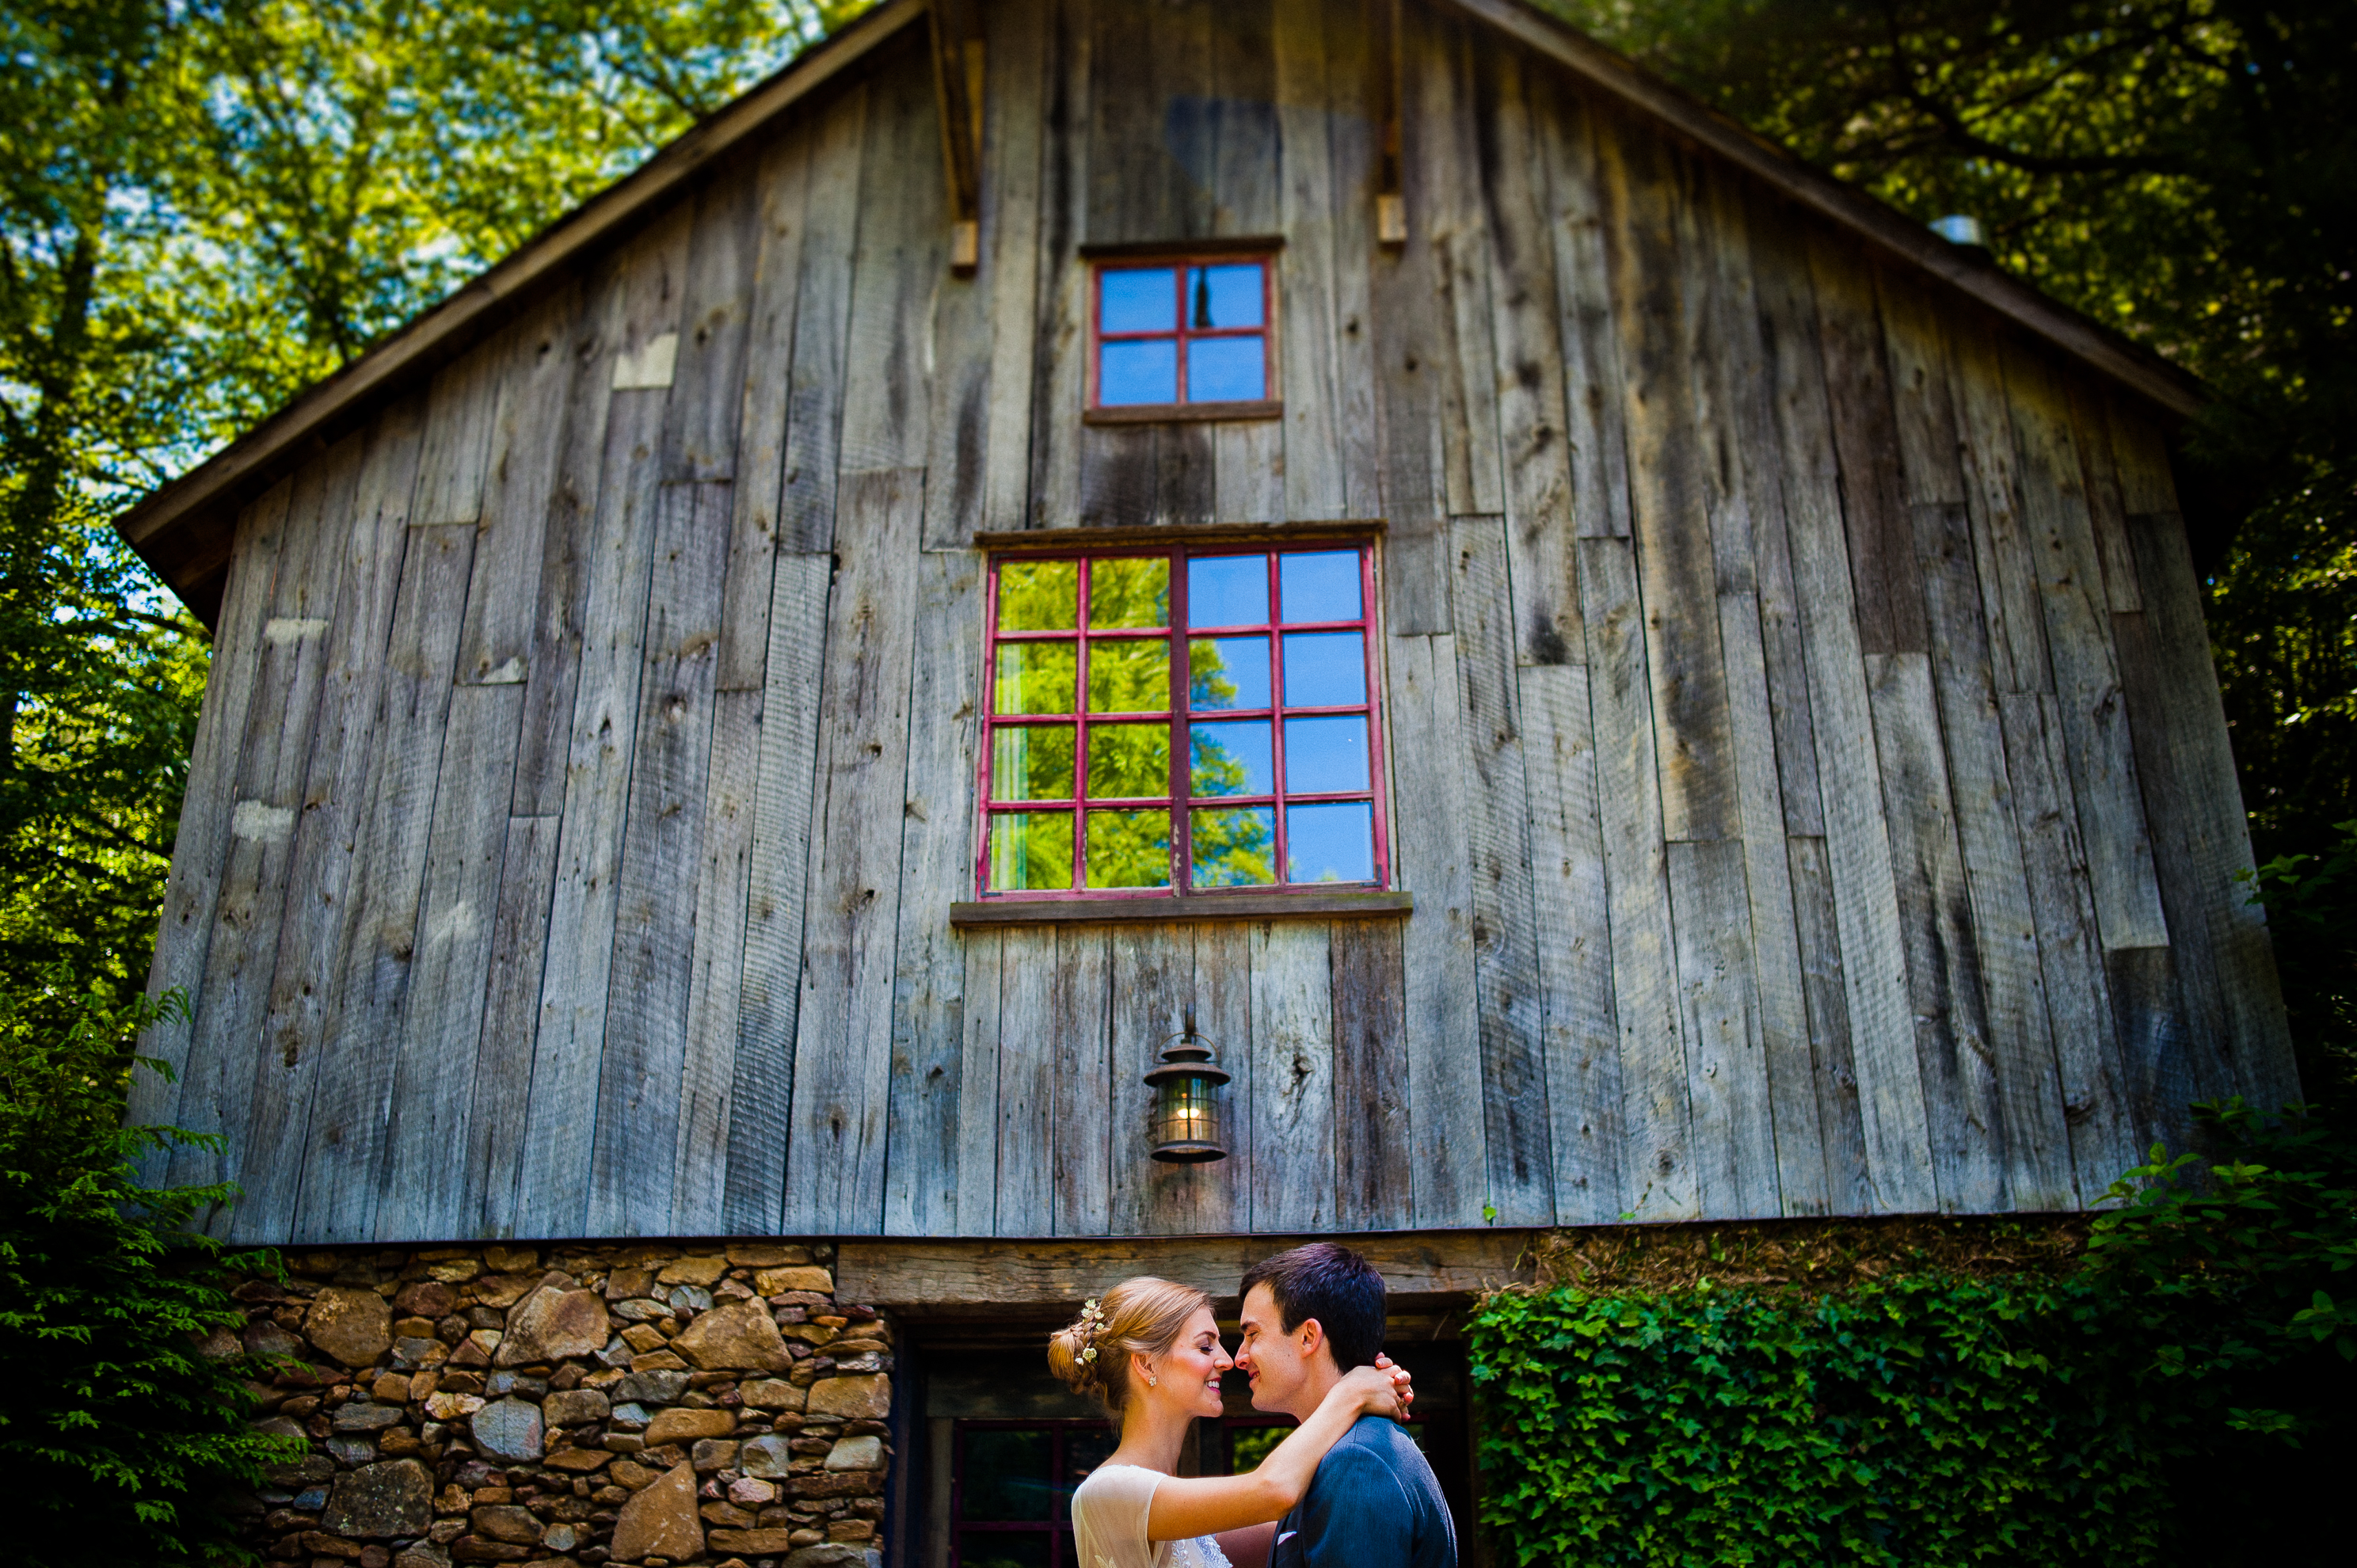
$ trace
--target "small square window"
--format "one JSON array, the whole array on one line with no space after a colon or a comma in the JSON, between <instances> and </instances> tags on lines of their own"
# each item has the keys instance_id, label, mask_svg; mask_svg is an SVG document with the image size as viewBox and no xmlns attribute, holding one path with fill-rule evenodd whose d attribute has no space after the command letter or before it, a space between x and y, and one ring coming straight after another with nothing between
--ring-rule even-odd
<instances>
[{"instance_id":1,"label":"small square window","mask_svg":"<svg viewBox=\"0 0 2357 1568\"><path fill-rule=\"evenodd\" d=\"M1270 335L1275 270L1268 256L1176 257L1099 262L1092 280L1090 412L1095 418L1247 417L1274 414L1276 393Z\"/></svg>"},{"instance_id":2,"label":"small square window","mask_svg":"<svg viewBox=\"0 0 2357 1568\"><path fill-rule=\"evenodd\" d=\"M983 896L1140 897L1233 888L1382 884L1385 875L1368 546L1307 544L1291 548L1209 545L1057 556L1013 555L994 562L979 880Z\"/></svg>"}]
</instances>

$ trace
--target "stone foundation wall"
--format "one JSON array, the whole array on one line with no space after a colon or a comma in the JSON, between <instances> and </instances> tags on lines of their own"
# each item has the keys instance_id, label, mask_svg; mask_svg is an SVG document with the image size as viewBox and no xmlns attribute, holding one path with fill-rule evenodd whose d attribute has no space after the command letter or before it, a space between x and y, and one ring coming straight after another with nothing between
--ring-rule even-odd
<instances>
[{"instance_id":1,"label":"stone foundation wall","mask_svg":"<svg viewBox=\"0 0 2357 1568\"><path fill-rule=\"evenodd\" d=\"M269 1382L254 1384L261 1428L307 1439L312 1454L247 1499L254 1543L273 1563L328 1568L442 1568L471 1562L655 1568L691 1563L756 1568L880 1568L893 1355L891 1327L872 1307L837 1300L828 1245L685 1243L318 1250L289 1255L290 1285L251 1280L235 1293L249 1315L241 1348L222 1330L210 1348L224 1355L241 1348L287 1359Z\"/></svg>"}]
</instances>

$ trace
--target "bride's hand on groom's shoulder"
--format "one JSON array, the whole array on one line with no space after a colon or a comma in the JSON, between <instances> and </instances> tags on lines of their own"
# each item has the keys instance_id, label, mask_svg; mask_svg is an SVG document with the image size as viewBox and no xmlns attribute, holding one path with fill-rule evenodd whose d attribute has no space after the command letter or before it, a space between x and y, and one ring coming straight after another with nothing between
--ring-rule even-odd
<instances>
[{"instance_id":1,"label":"bride's hand on groom's shoulder","mask_svg":"<svg viewBox=\"0 0 2357 1568\"><path fill-rule=\"evenodd\" d=\"M1383 1415L1397 1421L1405 1421L1414 1398L1411 1375L1380 1354L1374 1366L1356 1368L1344 1378L1344 1384L1360 1398L1363 1412Z\"/></svg>"},{"instance_id":2,"label":"bride's hand on groom's shoulder","mask_svg":"<svg viewBox=\"0 0 2357 1568\"><path fill-rule=\"evenodd\" d=\"M1386 1373L1392 1380L1396 1392L1399 1408L1399 1419L1405 1420L1411 1411L1415 1396L1412 1385L1412 1374L1393 1361L1388 1356L1379 1352L1374 1364L1376 1369Z\"/></svg>"}]
</instances>

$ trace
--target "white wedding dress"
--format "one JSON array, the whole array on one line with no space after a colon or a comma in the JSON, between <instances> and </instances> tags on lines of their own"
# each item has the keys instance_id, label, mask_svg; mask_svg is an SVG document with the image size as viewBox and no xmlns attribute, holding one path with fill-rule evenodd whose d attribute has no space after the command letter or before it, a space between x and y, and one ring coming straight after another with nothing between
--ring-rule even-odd
<instances>
[{"instance_id":1,"label":"white wedding dress","mask_svg":"<svg viewBox=\"0 0 2357 1568\"><path fill-rule=\"evenodd\" d=\"M1157 1542L1147 1540L1147 1522L1152 1495L1164 1476L1136 1466L1102 1464L1075 1490L1071 1504L1081 1568L1232 1568L1214 1539L1208 1537Z\"/></svg>"}]
</instances>

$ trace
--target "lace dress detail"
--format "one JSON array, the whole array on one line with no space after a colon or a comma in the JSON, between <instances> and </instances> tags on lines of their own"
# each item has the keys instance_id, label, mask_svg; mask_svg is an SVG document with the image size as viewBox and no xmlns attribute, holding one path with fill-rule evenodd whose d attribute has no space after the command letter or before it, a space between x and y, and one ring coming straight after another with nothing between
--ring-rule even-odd
<instances>
[{"instance_id":1,"label":"lace dress detail","mask_svg":"<svg viewBox=\"0 0 2357 1568\"><path fill-rule=\"evenodd\" d=\"M1076 1490L1071 1502L1081 1568L1232 1568L1214 1539L1208 1537L1155 1543L1146 1538L1147 1518L1154 1489L1164 1477L1158 1473L1134 1466L1104 1464L1092 1472Z\"/></svg>"}]
</instances>

